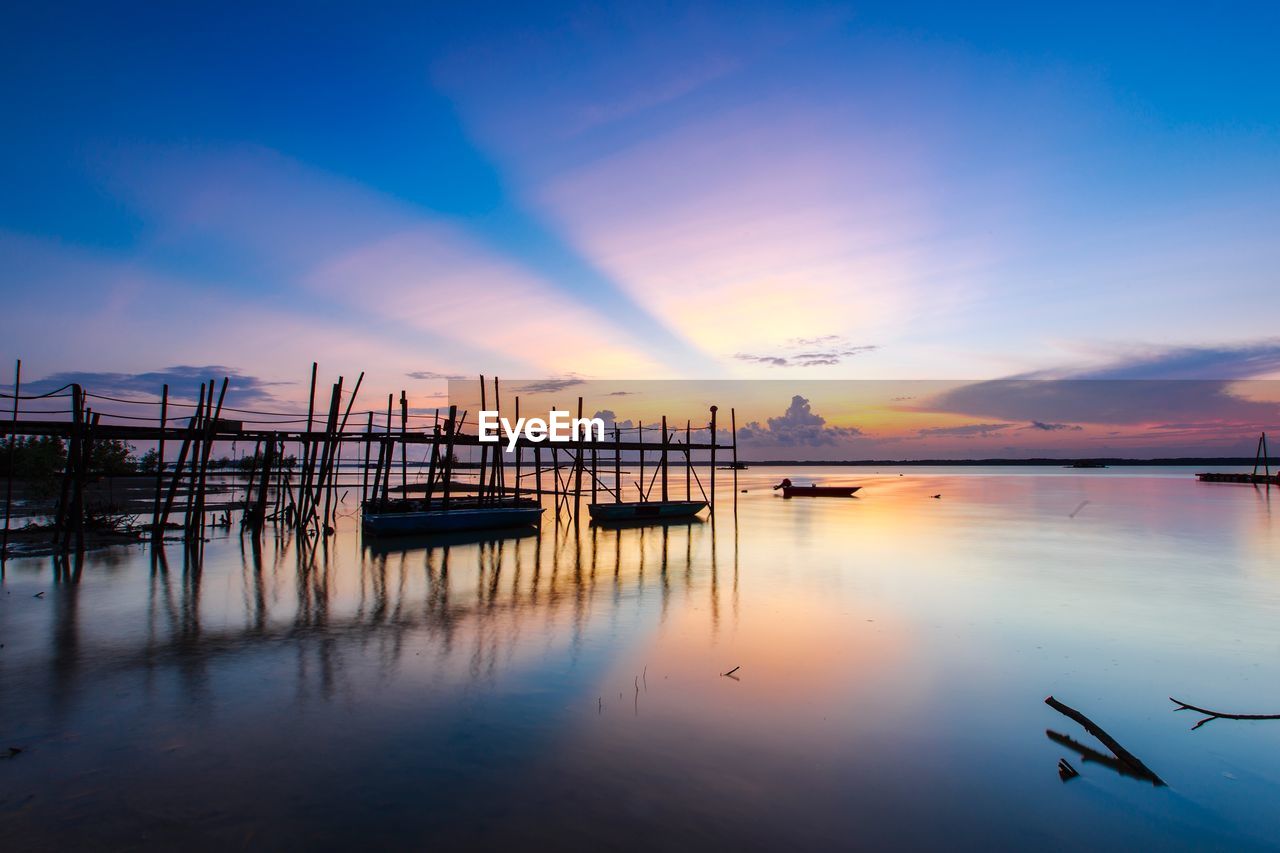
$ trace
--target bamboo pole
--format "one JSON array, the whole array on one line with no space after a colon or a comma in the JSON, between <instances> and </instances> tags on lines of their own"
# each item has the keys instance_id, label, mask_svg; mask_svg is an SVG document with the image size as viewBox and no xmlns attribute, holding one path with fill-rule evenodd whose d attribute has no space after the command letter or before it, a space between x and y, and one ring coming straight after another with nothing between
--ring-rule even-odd
<instances>
[{"instance_id":1,"label":"bamboo pole","mask_svg":"<svg viewBox=\"0 0 1280 853\"><path fill-rule=\"evenodd\" d=\"M732 447L732 468L733 472L732 476L733 482L734 505L736 509L738 492L738 461L736 423L736 409L731 407L731 425Z\"/></svg>"},{"instance_id":2,"label":"bamboo pole","mask_svg":"<svg viewBox=\"0 0 1280 853\"><path fill-rule=\"evenodd\" d=\"M9 437L8 460L8 474L6 486L5 513L3 535L3 539L0 543L0 567L7 557L10 529L13 488L13 482L16 475L16 457L17 425L21 387L21 358L16 361L12 411L13 431Z\"/></svg>"},{"instance_id":3,"label":"bamboo pole","mask_svg":"<svg viewBox=\"0 0 1280 853\"><path fill-rule=\"evenodd\" d=\"M621 503L623 483L621 477L621 444L620 429L615 422L614 430L615 436L614 469L615 482L614 484L615 496L615 503Z\"/></svg>"},{"instance_id":4,"label":"bamboo pole","mask_svg":"<svg viewBox=\"0 0 1280 853\"><path fill-rule=\"evenodd\" d=\"M714 515L715 511L716 462L716 442L717 438L716 429L716 415L718 407L713 404L710 408L711 417L710 422L710 481L710 500L711 514Z\"/></svg>"},{"instance_id":5,"label":"bamboo pole","mask_svg":"<svg viewBox=\"0 0 1280 853\"><path fill-rule=\"evenodd\" d=\"M686 483L686 501L692 500L691 481L692 461L690 448L691 442L691 423L688 419L686 422L686 447L685 451L686 463L685 479Z\"/></svg>"},{"instance_id":6,"label":"bamboo pole","mask_svg":"<svg viewBox=\"0 0 1280 853\"><path fill-rule=\"evenodd\" d=\"M176 498L176 493L187 458L195 439L196 433L203 409L205 387L202 382L197 408L189 420L186 435L180 448L180 452L175 464L175 470L161 512L159 524L162 529L167 525L168 517Z\"/></svg>"},{"instance_id":7,"label":"bamboo pole","mask_svg":"<svg viewBox=\"0 0 1280 853\"><path fill-rule=\"evenodd\" d=\"M481 443L480 448L480 461L477 478L476 495L478 504L483 504L485 500L485 485L488 462L488 445ZM485 379L481 374L480 379L480 412L487 411Z\"/></svg>"},{"instance_id":8,"label":"bamboo pole","mask_svg":"<svg viewBox=\"0 0 1280 853\"><path fill-rule=\"evenodd\" d=\"M444 479L442 493L442 509L449 510L452 472L454 437L456 427L457 405L450 405L449 418L446 424L446 453L444 461Z\"/></svg>"},{"instance_id":9,"label":"bamboo pole","mask_svg":"<svg viewBox=\"0 0 1280 853\"><path fill-rule=\"evenodd\" d=\"M660 454L661 474L661 500L666 503L669 499L668 486L668 448L667 417L663 414L661 424L662 431L661 436L661 450Z\"/></svg>"},{"instance_id":10,"label":"bamboo pole","mask_svg":"<svg viewBox=\"0 0 1280 853\"><path fill-rule=\"evenodd\" d=\"M577 412L578 423L576 438L574 493L573 513L575 525L579 522L580 514L580 503L582 490L583 460L584 445L581 431L581 426L583 414L583 399L580 395L578 399Z\"/></svg>"},{"instance_id":11,"label":"bamboo pole","mask_svg":"<svg viewBox=\"0 0 1280 853\"><path fill-rule=\"evenodd\" d=\"M402 389L400 396L401 424L401 454L402 496L407 496L407 430L408 404L406 391Z\"/></svg>"},{"instance_id":12,"label":"bamboo pole","mask_svg":"<svg viewBox=\"0 0 1280 853\"><path fill-rule=\"evenodd\" d=\"M369 464L373 429L373 413L371 409L368 413L368 419L366 431L366 438L364 444L364 459L362 471L362 479L361 504L362 508L368 500L368 488L369 472L368 468Z\"/></svg>"},{"instance_id":13,"label":"bamboo pole","mask_svg":"<svg viewBox=\"0 0 1280 853\"><path fill-rule=\"evenodd\" d=\"M644 490L644 463L645 459L644 448L643 423L637 420L637 440L639 447L639 452L638 475L637 488L640 502L645 502L647 497Z\"/></svg>"},{"instance_id":14,"label":"bamboo pole","mask_svg":"<svg viewBox=\"0 0 1280 853\"><path fill-rule=\"evenodd\" d=\"M521 497L522 452L522 447L518 438L515 450L514 493L515 504L518 505ZM520 417L519 411L520 407L519 396L516 396L514 401L515 409L515 417L518 424Z\"/></svg>"},{"instance_id":15,"label":"bamboo pole","mask_svg":"<svg viewBox=\"0 0 1280 853\"><path fill-rule=\"evenodd\" d=\"M157 535L160 528L160 520L161 498L163 487L163 480L165 445L165 438L167 423L167 416L169 387L166 382L162 388L162 394L160 418L160 433L157 446L155 489L152 524L153 536Z\"/></svg>"}]
</instances>

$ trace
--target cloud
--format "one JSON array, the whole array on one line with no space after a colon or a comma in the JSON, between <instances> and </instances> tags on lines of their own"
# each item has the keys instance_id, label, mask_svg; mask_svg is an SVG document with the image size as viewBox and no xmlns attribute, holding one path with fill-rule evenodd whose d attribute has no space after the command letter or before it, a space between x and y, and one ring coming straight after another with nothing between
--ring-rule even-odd
<instances>
[{"instance_id":1,"label":"cloud","mask_svg":"<svg viewBox=\"0 0 1280 853\"><path fill-rule=\"evenodd\" d=\"M420 370L406 373L407 377L419 380L438 380L459 381L467 379L466 375L440 373L433 371Z\"/></svg>"},{"instance_id":2,"label":"cloud","mask_svg":"<svg viewBox=\"0 0 1280 853\"><path fill-rule=\"evenodd\" d=\"M1061 431L1065 430L1074 431L1079 431L1083 429L1082 426L1064 423L1049 423L1033 420L1031 423L1021 429L1032 429L1046 431Z\"/></svg>"},{"instance_id":3,"label":"cloud","mask_svg":"<svg viewBox=\"0 0 1280 853\"><path fill-rule=\"evenodd\" d=\"M1008 423L979 423L959 426L927 428L918 430L918 435L922 437L958 437L962 438L979 437L987 437L1015 425Z\"/></svg>"},{"instance_id":4,"label":"cloud","mask_svg":"<svg viewBox=\"0 0 1280 853\"><path fill-rule=\"evenodd\" d=\"M1101 367L1071 373L1069 378L1088 379L1122 379L1127 380L1150 379L1221 380L1249 379L1280 373L1280 339L1230 346L1195 346L1146 349ZM1053 376L1060 379L1063 374L1059 371Z\"/></svg>"},{"instance_id":5,"label":"cloud","mask_svg":"<svg viewBox=\"0 0 1280 853\"><path fill-rule=\"evenodd\" d=\"M623 431L632 429L634 425L630 419L622 421L617 421L615 412L611 410L601 410L594 413L593 418L598 418L604 421L606 429L606 434L611 433L615 426Z\"/></svg>"},{"instance_id":6,"label":"cloud","mask_svg":"<svg viewBox=\"0 0 1280 853\"><path fill-rule=\"evenodd\" d=\"M780 417L767 418L767 426L754 421L747 424L738 431L738 439L744 443L770 443L782 446L803 446L814 447L834 444L864 435L862 431L855 427L828 426L824 417L812 410L810 401L799 395L794 395L786 411Z\"/></svg>"},{"instance_id":7,"label":"cloud","mask_svg":"<svg viewBox=\"0 0 1280 853\"><path fill-rule=\"evenodd\" d=\"M737 360L783 367L788 366L788 362L786 358L771 356L766 356L743 353L738 353L733 356Z\"/></svg>"},{"instance_id":8,"label":"cloud","mask_svg":"<svg viewBox=\"0 0 1280 853\"><path fill-rule=\"evenodd\" d=\"M917 409L958 414L976 418L996 418L1006 421L1131 425L1218 419L1222 422L1249 426L1276 422L1280 417L1280 404L1266 400L1276 394L1257 394L1264 399L1250 399L1247 395L1251 390L1265 391L1276 384L1270 381L1077 379L1021 378L970 383L949 389L920 404Z\"/></svg>"},{"instance_id":9,"label":"cloud","mask_svg":"<svg viewBox=\"0 0 1280 853\"><path fill-rule=\"evenodd\" d=\"M554 393L584 383L585 379L574 377L541 380L522 385L514 390L521 392L533 394L542 393Z\"/></svg>"},{"instance_id":10,"label":"cloud","mask_svg":"<svg viewBox=\"0 0 1280 853\"><path fill-rule=\"evenodd\" d=\"M199 385L209 380L220 382L224 377L228 379L227 404L242 404L274 400L271 387L296 383L270 381L242 373L237 369L220 365L191 366L179 365L159 370L139 373L93 372L76 371L60 372L32 382L24 382L22 388L23 395L48 393L71 383L80 384L87 393L131 399L140 398L159 400L164 385L168 384L171 398L193 400L199 397Z\"/></svg>"},{"instance_id":11,"label":"cloud","mask_svg":"<svg viewBox=\"0 0 1280 853\"><path fill-rule=\"evenodd\" d=\"M846 359L878 349L878 345L863 345L853 346L847 345L822 349L813 349L780 355L766 355L738 352L733 357L737 360L777 367L808 367L834 365L840 364ZM806 345L811 347L815 344L842 340L837 336L831 335L818 338L802 339L791 339L786 346Z\"/></svg>"}]
</instances>

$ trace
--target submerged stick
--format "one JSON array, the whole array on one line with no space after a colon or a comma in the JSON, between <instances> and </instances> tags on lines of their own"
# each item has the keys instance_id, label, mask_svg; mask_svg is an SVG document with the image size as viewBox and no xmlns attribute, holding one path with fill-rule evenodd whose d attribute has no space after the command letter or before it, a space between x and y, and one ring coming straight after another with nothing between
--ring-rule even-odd
<instances>
[{"instance_id":1,"label":"submerged stick","mask_svg":"<svg viewBox=\"0 0 1280 853\"><path fill-rule=\"evenodd\" d=\"M740 665L739 665L726 672L721 674L722 677L727 676L731 676L735 673L740 669Z\"/></svg>"},{"instance_id":2,"label":"submerged stick","mask_svg":"<svg viewBox=\"0 0 1280 853\"><path fill-rule=\"evenodd\" d=\"M1200 720L1191 730L1194 730L1215 719L1248 720L1280 720L1280 714L1239 714L1215 711L1193 705L1169 696L1171 701L1180 706L1174 711L1190 710L1206 715L1205 719Z\"/></svg>"},{"instance_id":3,"label":"submerged stick","mask_svg":"<svg viewBox=\"0 0 1280 853\"><path fill-rule=\"evenodd\" d=\"M1129 752L1104 730L1085 715L1050 696L1044 702L1053 709L1077 722L1087 731L1110 749L1115 756L1157 786L1166 786L1166 783L1135 756Z\"/></svg>"}]
</instances>

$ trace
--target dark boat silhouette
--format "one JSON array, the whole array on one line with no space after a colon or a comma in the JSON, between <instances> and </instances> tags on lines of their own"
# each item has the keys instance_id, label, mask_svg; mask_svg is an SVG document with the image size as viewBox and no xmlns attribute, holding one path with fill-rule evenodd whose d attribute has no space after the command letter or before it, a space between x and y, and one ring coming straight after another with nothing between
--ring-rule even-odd
<instances>
[{"instance_id":1,"label":"dark boat silhouette","mask_svg":"<svg viewBox=\"0 0 1280 853\"><path fill-rule=\"evenodd\" d=\"M601 521L618 521L689 518L695 516L707 506L706 501L655 501L600 503L589 504L588 509L592 520Z\"/></svg>"},{"instance_id":2,"label":"dark boat silhouette","mask_svg":"<svg viewBox=\"0 0 1280 853\"><path fill-rule=\"evenodd\" d=\"M815 485L803 486L793 485L789 479L785 479L780 483L772 488L776 490L780 490L784 498L801 497L850 497L862 487L858 486L819 486Z\"/></svg>"}]
</instances>

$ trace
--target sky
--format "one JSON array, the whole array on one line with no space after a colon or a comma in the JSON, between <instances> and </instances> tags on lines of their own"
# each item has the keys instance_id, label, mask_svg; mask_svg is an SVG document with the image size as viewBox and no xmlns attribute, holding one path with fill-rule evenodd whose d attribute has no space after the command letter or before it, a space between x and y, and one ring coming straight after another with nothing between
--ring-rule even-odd
<instances>
[{"instance_id":1,"label":"sky","mask_svg":"<svg viewBox=\"0 0 1280 853\"><path fill-rule=\"evenodd\" d=\"M1229 379L1280 377L1280 52L1273 49L1280 9L1273 4L902 4L898 3L546 4L9 4L0 31L0 259L4 361L22 358L29 379L86 376L99 386L139 387L216 371L235 374L240 399L302 400L313 359L326 375L365 373L371 399L404 388L424 406L451 375L644 379L992 379L1018 376ZM787 411L793 394L779 394L772 415Z\"/></svg>"}]
</instances>

